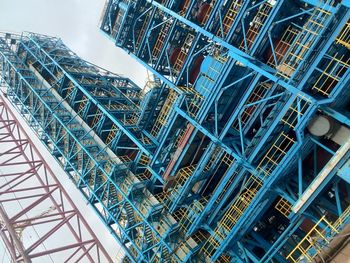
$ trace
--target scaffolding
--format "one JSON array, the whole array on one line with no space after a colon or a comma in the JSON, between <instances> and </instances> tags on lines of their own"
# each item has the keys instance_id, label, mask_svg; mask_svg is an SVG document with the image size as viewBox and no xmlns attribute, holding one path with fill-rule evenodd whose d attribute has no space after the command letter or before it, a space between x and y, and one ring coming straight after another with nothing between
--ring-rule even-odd
<instances>
[{"instance_id":1,"label":"scaffolding","mask_svg":"<svg viewBox=\"0 0 350 263\"><path fill-rule=\"evenodd\" d=\"M325 68L312 87L312 91L313 90L319 93L324 96L330 96L333 90L337 85L349 67L350 65L350 58L347 58L347 56L336 53L331 57L327 57L328 62Z\"/></svg>"},{"instance_id":2,"label":"scaffolding","mask_svg":"<svg viewBox=\"0 0 350 263\"><path fill-rule=\"evenodd\" d=\"M301 120L304 114L309 110L310 102L307 98L304 97L299 95L294 100L289 107L287 111L283 117L281 121L286 125L294 129Z\"/></svg>"},{"instance_id":3,"label":"scaffolding","mask_svg":"<svg viewBox=\"0 0 350 263\"><path fill-rule=\"evenodd\" d=\"M298 35L300 31L295 27L293 25L289 25L285 32L283 34L280 40L275 47L272 47L276 57L276 62L273 54L270 55L270 56L267 63L268 65L273 67L274 69L278 65L279 65L283 58L287 53L291 46L294 42L295 39Z\"/></svg>"},{"instance_id":4,"label":"scaffolding","mask_svg":"<svg viewBox=\"0 0 350 263\"><path fill-rule=\"evenodd\" d=\"M253 175L248 175L246 180L243 184L240 192L233 203L225 213L221 220L219 221L217 226L214 231L214 235L211 235L210 237L203 246L201 250L207 257L211 258L215 252L226 238L229 234L232 229L241 217L252 201L261 187L263 182L258 178Z\"/></svg>"},{"instance_id":5,"label":"scaffolding","mask_svg":"<svg viewBox=\"0 0 350 263\"><path fill-rule=\"evenodd\" d=\"M292 204L282 197L280 197L278 202L276 203L275 208L278 211L283 215L288 218L292 210Z\"/></svg>"},{"instance_id":6,"label":"scaffolding","mask_svg":"<svg viewBox=\"0 0 350 263\"><path fill-rule=\"evenodd\" d=\"M141 42L144 37L145 33L146 33L146 29L149 23L150 17L151 17L150 13L148 13L146 14L141 27L138 33L137 32L137 37L135 45L135 49L138 50L140 47Z\"/></svg>"}]
</instances>

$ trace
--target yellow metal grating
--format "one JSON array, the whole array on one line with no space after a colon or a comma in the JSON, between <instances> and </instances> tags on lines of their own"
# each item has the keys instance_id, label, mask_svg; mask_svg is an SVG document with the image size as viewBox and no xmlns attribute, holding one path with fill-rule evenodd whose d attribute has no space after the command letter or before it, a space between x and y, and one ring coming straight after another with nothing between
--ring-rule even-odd
<instances>
[{"instance_id":1,"label":"yellow metal grating","mask_svg":"<svg viewBox=\"0 0 350 263\"><path fill-rule=\"evenodd\" d=\"M174 143L174 146L175 147L172 147L176 149L180 144L180 143L182 140L185 134L187 129L185 127L184 129L180 129L182 130L180 131L178 137L177 135L176 139Z\"/></svg>"},{"instance_id":2,"label":"yellow metal grating","mask_svg":"<svg viewBox=\"0 0 350 263\"><path fill-rule=\"evenodd\" d=\"M118 130L119 130L115 124L113 124L110 131L109 132L106 139L106 144L109 144L114 138Z\"/></svg>"},{"instance_id":3,"label":"yellow metal grating","mask_svg":"<svg viewBox=\"0 0 350 263\"><path fill-rule=\"evenodd\" d=\"M79 104L78 112L79 116L84 109L85 109L85 107L87 104L88 99L84 96L83 96Z\"/></svg>"},{"instance_id":4,"label":"yellow metal grating","mask_svg":"<svg viewBox=\"0 0 350 263\"><path fill-rule=\"evenodd\" d=\"M290 47L295 39L299 32L300 31L290 25L289 26L282 36L281 39L274 48L275 54L276 54L277 64L279 64ZM268 60L267 64L272 67L276 68L276 64L272 53Z\"/></svg>"},{"instance_id":5,"label":"yellow metal grating","mask_svg":"<svg viewBox=\"0 0 350 263\"><path fill-rule=\"evenodd\" d=\"M152 136L156 137L164 125L166 125L168 120L169 114L178 96L176 92L172 90L170 90L168 95L164 103L156 120L155 123L152 128L151 133Z\"/></svg>"},{"instance_id":6,"label":"yellow metal grating","mask_svg":"<svg viewBox=\"0 0 350 263\"><path fill-rule=\"evenodd\" d=\"M197 215L203 211L206 204L207 204L208 200L206 197L203 197L202 199L196 200L189 206L187 210L185 209L180 212L181 216L178 216L178 222L181 228L185 230L186 231L191 224L192 226L193 221L197 218ZM180 211L181 208L178 210L176 211Z\"/></svg>"},{"instance_id":7,"label":"yellow metal grating","mask_svg":"<svg viewBox=\"0 0 350 263\"><path fill-rule=\"evenodd\" d=\"M135 48L138 49L140 46L141 41L145 33L146 28L148 24L150 17L150 13L149 11L143 21L143 23L140 29L140 30L137 34L137 39L135 44Z\"/></svg>"},{"instance_id":8,"label":"yellow metal grating","mask_svg":"<svg viewBox=\"0 0 350 263\"><path fill-rule=\"evenodd\" d=\"M337 36L336 41L337 43L342 45L349 49L350 49L350 21L348 21L345 25L338 37Z\"/></svg>"},{"instance_id":9,"label":"yellow metal grating","mask_svg":"<svg viewBox=\"0 0 350 263\"><path fill-rule=\"evenodd\" d=\"M282 132L270 148L262 159L257 168L257 172L261 172L261 176L265 177L270 175L280 163L281 161L295 142L293 138L286 134Z\"/></svg>"},{"instance_id":10,"label":"yellow metal grating","mask_svg":"<svg viewBox=\"0 0 350 263\"><path fill-rule=\"evenodd\" d=\"M99 122L100 118L101 120L102 114L101 112L98 108L92 121L92 122L91 126L94 127L95 127L95 125Z\"/></svg>"},{"instance_id":11,"label":"yellow metal grating","mask_svg":"<svg viewBox=\"0 0 350 263\"><path fill-rule=\"evenodd\" d=\"M216 147L213 151L205 167L204 166L204 171L206 172L210 170L217 159L217 158L221 158L222 151L220 147Z\"/></svg>"},{"instance_id":12,"label":"yellow metal grating","mask_svg":"<svg viewBox=\"0 0 350 263\"><path fill-rule=\"evenodd\" d=\"M241 45L240 43L240 49L245 50L247 47L247 51L248 50L253 46L254 42L260 31L267 19L273 7L270 3L266 2L263 3L263 4L259 6L259 9L256 15L250 23L246 35L246 44L243 38Z\"/></svg>"},{"instance_id":13,"label":"yellow metal grating","mask_svg":"<svg viewBox=\"0 0 350 263\"><path fill-rule=\"evenodd\" d=\"M339 56L337 52L329 61L326 67L318 78L314 85L313 84L312 90L316 91L319 93L324 96L329 96L330 94L341 79L346 72L350 65L349 66L350 61L350 58L344 55Z\"/></svg>"},{"instance_id":14,"label":"yellow metal grating","mask_svg":"<svg viewBox=\"0 0 350 263\"><path fill-rule=\"evenodd\" d=\"M149 161L150 163L150 159L147 155L146 156L143 152L139 160L139 164L143 165L144 166L148 165Z\"/></svg>"},{"instance_id":15,"label":"yellow metal grating","mask_svg":"<svg viewBox=\"0 0 350 263\"><path fill-rule=\"evenodd\" d=\"M178 209L173 213L172 214L173 218L181 225L180 223L182 219L185 215L187 213L186 208L182 207L181 207Z\"/></svg>"},{"instance_id":16,"label":"yellow metal grating","mask_svg":"<svg viewBox=\"0 0 350 263\"><path fill-rule=\"evenodd\" d=\"M122 156L118 156L118 158L119 158L121 162L125 163L129 163L133 161L132 160L128 155L124 155Z\"/></svg>"},{"instance_id":17,"label":"yellow metal grating","mask_svg":"<svg viewBox=\"0 0 350 263\"><path fill-rule=\"evenodd\" d=\"M202 243L205 239L206 241L206 235L203 235L205 234L201 231L203 230L198 230L198 231L194 233L191 237L197 244Z\"/></svg>"},{"instance_id":18,"label":"yellow metal grating","mask_svg":"<svg viewBox=\"0 0 350 263\"><path fill-rule=\"evenodd\" d=\"M350 216L350 206L348 206L344 211L334 223L333 225L336 229L340 229L345 222Z\"/></svg>"},{"instance_id":19,"label":"yellow metal grating","mask_svg":"<svg viewBox=\"0 0 350 263\"><path fill-rule=\"evenodd\" d=\"M204 98L202 95L195 91L194 94L194 96L191 101L189 107L188 111L191 117L196 117L197 113L198 113L203 102Z\"/></svg>"},{"instance_id":20,"label":"yellow metal grating","mask_svg":"<svg viewBox=\"0 0 350 263\"><path fill-rule=\"evenodd\" d=\"M184 16L186 13L190 5L191 1L192 0L184 0L183 8L182 9L179 13L181 16Z\"/></svg>"},{"instance_id":21,"label":"yellow metal grating","mask_svg":"<svg viewBox=\"0 0 350 263\"><path fill-rule=\"evenodd\" d=\"M144 173L134 175L141 181L145 181L149 180L152 176L152 174L147 168Z\"/></svg>"},{"instance_id":22,"label":"yellow metal grating","mask_svg":"<svg viewBox=\"0 0 350 263\"><path fill-rule=\"evenodd\" d=\"M285 124L289 126L291 128L295 128L296 126L300 121L302 117L306 112L310 106L310 102L305 98L299 95L295 99L290 106L286 113L283 117L281 121Z\"/></svg>"},{"instance_id":23,"label":"yellow metal grating","mask_svg":"<svg viewBox=\"0 0 350 263\"><path fill-rule=\"evenodd\" d=\"M227 255L221 255L215 263L230 263L231 261L231 257Z\"/></svg>"},{"instance_id":24,"label":"yellow metal grating","mask_svg":"<svg viewBox=\"0 0 350 263\"><path fill-rule=\"evenodd\" d=\"M196 166L195 165L192 165L181 168L177 173L176 178L176 186L173 188L179 187L177 186L182 186L186 181L193 173L193 170L194 172Z\"/></svg>"},{"instance_id":25,"label":"yellow metal grating","mask_svg":"<svg viewBox=\"0 0 350 263\"><path fill-rule=\"evenodd\" d=\"M305 236L288 255L286 259L294 263L301 262L306 259L308 262L312 262L315 257L322 251L324 244L328 244L329 240L326 234L332 233L337 234L338 232L336 228L334 228L332 224L327 220L325 216L323 216Z\"/></svg>"},{"instance_id":26,"label":"yellow metal grating","mask_svg":"<svg viewBox=\"0 0 350 263\"><path fill-rule=\"evenodd\" d=\"M69 101L70 100L72 95L73 95L72 90L73 92L74 85L70 83L68 89L67 87L67 92L65 97L64 99Z\"/></svg>"},{"instance_id":27,"label":"yellow metal grating","mask_svg":"<svg viewBox=\"0 0 350 263\"><path fill-rule=\"evenodd\" d=\"M311 46L317 38L331 14L331 13L321 8L315 8L308 20L304 25L302 31L297 35L296 39L286 55L284 56L283 61L277 68L279 75L287 79L291 77L299 65L303 60L305 56L309 50Z\"/></svg>"},{"instance_id":28,"label":"yellow metal grating","mask_svg":"<svg viewBox=\"0 0 350 263\"><path fill-rule=\"evenodd\" d=\"M241 217L252 201L261 187L263 182L258 178L251 174L242 187L241 193L237 196L235 201L227 211L219 222L217 227L214 229L215 234L210 237L204 245L201 250L203 252L210 258L223 240L224 240Z\"/></svg>"},{"instance_id":29,"label":"yellow metal grating","mask_svg":"<svg viewBox=\"0 0 350 263\"><path fill-rule=\"evenodd\" d=\"M205 25L207 22L209 18L215 4L216 0L212 0L210 4L208 9L205 14L202 22L202 25Z\"/></svg>"},{"instance_id":30,"label":"yellow metal grating","mask_svg":"<svg viewBox=\"0 0 350 263\"><path fill-rule=\"evenodd\" d=\"M165 42L165 40L170 29L171 23L170 19L169 21L165 22L160 31L155 44L152 51L152 55L154 58L158 58L163 47Z\"/></svg>"},{"instance_id":31,"label":"yellow metal grating","mask_svg":"<svg viewBox=\"0 0 350 263\"><path fill-rule=\"evenodd\" d=\"M211 257L215 252L218 247L219 247L220 243L219 241L215 239L215 236L210 236L208 240L207 241L203 246L200 251L200 253L204 253L207 257Z\"/></svg>"},{"instance_id":32,"label":"yellow metal grating","mask_svg":"<svg viewBox=\"0 0 350 263\"><path fill-rule=\"evenodd\" d=\"M281 213L283 215L288 218L291 212L292 204L290 203L285 199L281 197L280 198L276 205L275 204L275 209Z\"/></svg>"},{"instance_id":33,"label":"yellow metal grating","mask_svg":"<svg viewBox=\"0 0 350 263\"><path fill-rule=\"evenodd\" d=\"M154 197L159 201L157 202L164 203L169 196L170 194L170 192L161 192L159 193L154 195Z\"/></svg>"},{"instance_id":34,"label":"yellow metal grating","mask_svg":"<svg viewBox=\"0 0 350 263\"><path fill-rule=\"evenodd\" d=\"M135 115L131 114L132 115L126 116L124 114L124 118L120 120L123 124L123 125L128 126L132 126L136 125L136 124L138 120L137 116L136 118Z\"/></svg>"},{"instance_id":35,"label":"yellow metal grating","mask_svg":"<svg viewBox=\"0 0 350 263\"><path fill-rule=\"evenodd\" d=\"M143 144L147 145L152 144L151 140L147 137L145 136L141 136L140 140Z\"/></svg>"},{"instance_id":36,"label":"yellow metal grating","mask_svg":"<svg viewBox=\"0 0 350 263\"><path fill-rule=\"evenodd\" d=\"M194 35L188 33L181 48L181 50L177 57L173 67L174 71L178 73L179 72L180 72L183 65L186 59L193 41L194 39Z\"/></svg>"},{"instance_id":37,"label":"yellow metal grating","mask_svg":"<svg viewBox=\"0 0 350 263\"><path fill-rule=\"evenodd\" d=\"M228 33L242 5L243 0L236 0L232 1L230 6L223 19L222 20L222 28L220 27L217 34L218 36L222 36L225 37Z\"/></svg>"},{"instance_id":38,"label":"yellow metal grating","mask_svg":"<svg viewBox=\"0 0 350 263\"><path fill-rule=\"evenodd\" d=\"M104 169L107 174L110 174L111 173L113 168L115 164L112 160L108 160L104 166Z\"/></svg>"}]
</instances>

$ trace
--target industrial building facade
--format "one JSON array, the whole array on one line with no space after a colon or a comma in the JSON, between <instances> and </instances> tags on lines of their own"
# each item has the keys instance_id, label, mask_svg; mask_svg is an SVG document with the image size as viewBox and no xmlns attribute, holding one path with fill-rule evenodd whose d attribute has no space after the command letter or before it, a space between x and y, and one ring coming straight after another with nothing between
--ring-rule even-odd
<instances>
[{"instance_id":1,"label":"industrial building facade","mask_svg":"<svg viewBox=\"0 0 350 263\"><path fill-rule=\"evenodd\" d=\"M147 154L146 168L154 181L147 188L160 203L162 208L145 219L156 227L155 232L140 231L126 243L134 261L167 262L302 262L329 260L341 239L341 233L349 219L349 123L349 108L350 14L348 1L316 1L306 0L264 1L220 0L204 1L131 0L127 1L107 1L102 16L100 28L105 35L145 66L162 84L149 92L157 95L154 100L149 122L145 122L142 127L153 146ZM153 235L152 241L142 245L140 239ZM140 197L132 202L140 204L151 198ZM172 230L162 231L166 224Z\"/></svg>"},{"instance_id":2,"label":"industrial building facade","mask_svg":"<svg viewBox=\"0 0 350 263\"><path fill-rule=\"evenodd\" d=\"M124 262L319 262L331 259L346 241L350 211L350 122L349 118L350 98L350 5L347 1L281 0L246 1L242 0L180 1L108 0L102 14L100 29L113 42L143 64L155 77L147 83L147 89L142 90L129 79L106 71L81 59L56 38L29 33L20 36L7 34L0 38L1 78L8 98L15 104L93 207L126 252Z\"/></svg>"}]
</instances>

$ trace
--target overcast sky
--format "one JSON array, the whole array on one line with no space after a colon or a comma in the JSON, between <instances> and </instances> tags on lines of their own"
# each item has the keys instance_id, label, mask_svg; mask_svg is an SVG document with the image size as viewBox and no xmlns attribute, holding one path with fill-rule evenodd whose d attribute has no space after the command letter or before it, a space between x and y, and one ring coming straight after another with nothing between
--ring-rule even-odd
<instances>
[{"instance_id":1,"label":"overcast sky","mask_svg":"<svg viewBox=\"0 0 350 263\"><path fill-rule=\"evenodd\" d=\"M114 46L114 44L99 32L98 24L100 19L100 16L105 0L0 0L0 31L8 31L15 32L30 31L60 37L66 45L83 58L111 71L128 77L142 87L145 82L146 76L146 70L122 50ZM112 254L114 261L117 257L118 247L107 231L94 213L91 211L86 215L99 236L106 247ZM61 179L61 181L70 193L74 193L75 199L79 208L86 212L86 203L69 180L65 180L66 176L57 164L53 165L55 171L61 171L57 174ZM0 248L0 257L2 257L2 252ZM44 153L47 149L43 149ZM49 162L52 162L51 157Z\"/></svg>"},{"instance_id":2,"label":"overcast sky","mask_svg":"<svg viewBox=\"0 0 350 263\"><path fill-rule=\"evenodd\" d=\"M130 78L135 82L142 87L145 82L146 74L146 70L137 62L121 49L117 48L114 44L99 32L99 23L100 17L105 1L103 0L0 0L0 31L12 31L16 32L29 31L60 37L66 45L83 58L109 70L115 73L121 74Z\"/></svg>"}]
</instances>

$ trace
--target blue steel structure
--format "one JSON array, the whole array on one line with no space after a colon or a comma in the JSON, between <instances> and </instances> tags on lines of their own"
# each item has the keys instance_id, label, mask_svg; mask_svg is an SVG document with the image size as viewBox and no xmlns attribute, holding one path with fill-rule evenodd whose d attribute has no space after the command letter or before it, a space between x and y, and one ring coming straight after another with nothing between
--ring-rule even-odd
<instances>
[{"instance_id":1,"label":"blue steel structure","mask_svg":"<svg viewBox=\"0 0 350 263\"><path fill-rule=\"evenodd\" d=\"M301 262L329 260L336 251L336 243L344 237L341 233L349 221L349 198L350 94L348 89L350 81L350 1L314 0L264 0L260 1L240 0L108 0L105 5L101 19L100 29L108 38L142 64L155 75L162 91L154 102L152 126L147 123L142 127L156 146L149 158L148 166L157 179L162 191L157 187L150 191L158 198L162 194L162 211L155 223L162 226L162 219L171 216L176 220L175 236L162 235L169 251L162 255L154 250L148 259L149 247L141 247L134 241L128 246L141 248L143 254L131 255L130 261L141 261L144 255L149 262Z\"/></svg>"},{"instance_id":2,"label":"blue steel structure","mask_svg":"<svg viewBox=\"0 0 350 263\"><path fill-rule=\"evenodd\" d=\"M148 83L148 90L142 90L128 79L108 72L79 58L57 38L28 33L21 36L6 34L0 37L1 82L8 97L14 103L89 201L127 253L124 262L296 262L329 260L335 254L341 241L346 238L345 229L350 219L349 139L350 131L349 110L350 13L348 1L281 0L273 1L214 0L210 1L180 0L157 1L147 0L111 0L106 2L101 21L101 31L153 73L155 78Z\"/></svg>"}]
</instances>

